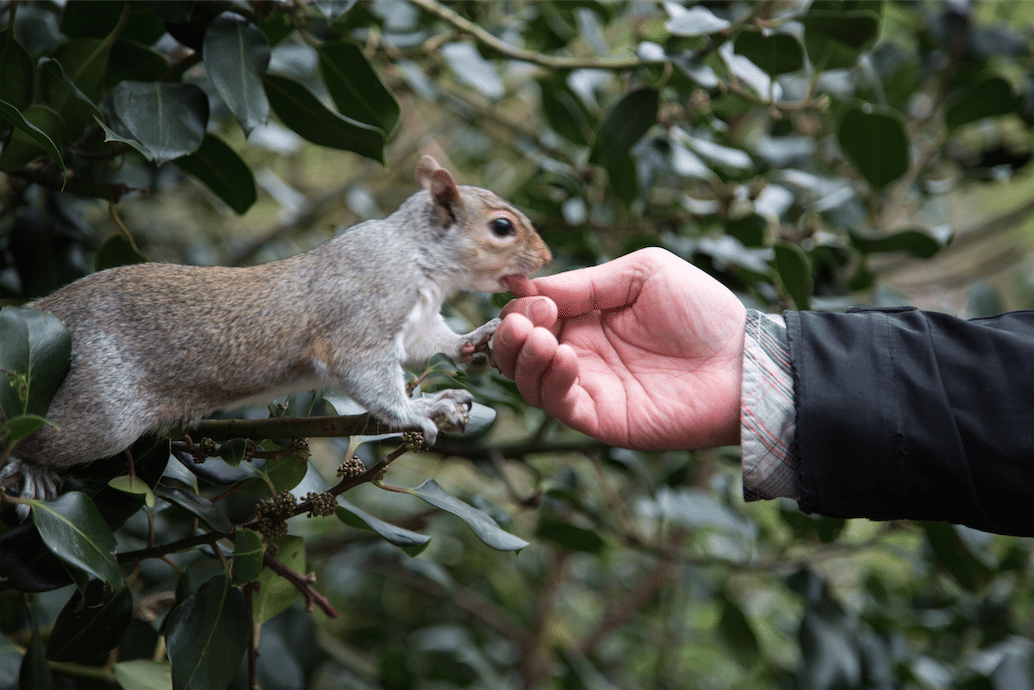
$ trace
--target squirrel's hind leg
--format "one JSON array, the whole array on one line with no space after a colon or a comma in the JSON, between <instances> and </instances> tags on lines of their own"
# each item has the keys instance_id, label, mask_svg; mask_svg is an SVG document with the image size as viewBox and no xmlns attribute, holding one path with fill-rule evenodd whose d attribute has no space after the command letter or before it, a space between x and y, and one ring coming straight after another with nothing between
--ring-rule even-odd
<instances>
[{"instance_id":1,"label":"squirrel's hind leg","mask_svg":"<svg viewBox=\"0 0 1034 690\"><path fill-rule=\"evenodd\" d=\"M16 486L20 477L21 483L20 498L34 500L45 500L55 497L58 493L61 483L60 477L54 469L11 457L0 471L0 487ZM30 506L26 504L18 504L16 511L19 521L23 521L29 517Z\"/></svg>"}]
</instances>

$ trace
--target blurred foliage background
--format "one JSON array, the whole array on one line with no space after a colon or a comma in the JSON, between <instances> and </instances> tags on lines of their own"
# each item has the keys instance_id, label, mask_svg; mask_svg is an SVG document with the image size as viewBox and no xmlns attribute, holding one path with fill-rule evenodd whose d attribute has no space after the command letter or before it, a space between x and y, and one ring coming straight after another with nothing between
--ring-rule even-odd
<instances>
[{"instance_id":1,"label":"blurred foliage background","mask_svg":"<svg viewBox=\"0 0 1034 690\"><path fill-rule=\"evenodd\" d=\"M1034 305L1032 134L1034 126L1034 2L831 1L689 2L361 0L357 2L70 2L0 2L0 297L17 304L100 268L143 259L240 266L310 250L341 227L386 214L416 189L412 173L420 153L430 153L468 183L490 188L527 211L555 254L552 272L595 264L644 246L663 246L716 276L757 309L840 309L853 304L912 304L971 317ZM291 517L277 557L316 579L308 585L262 565L263 544L238 530L235 546L216 555L209 545L251 519L264 489L240 492L241 475L188 471L160 444L137 450L156 501L97 493L121 468L100 462L77 470L65 485L90 494L116 539L122 578L87 577L56 546L58 560L13 557L47 552L30 526L2 528L0 687L218 687L402 689L499 688L991 688L1034 689L1034 543L947 525L845 521L800 513L793 501L742 502L738 448L650 454L606 447L560 427L521 401L513 386L493 371L450 372L497 413L490 427L393 462L386 481L409 488L434 476L440 503L359 484L333 518ZM262 471L276 491L321 492L350 450L347 438L312 439L311 457ZM476 325L496 314L500 299L464 294L448 307L453 318ZM193 652L193 678L160 640L209 632L220 642ZM330 396L325 401L285 400L287 414L342 412L348 406ZM368 465L384 458L395 444L363 443L356 452ZM228 442L221 456L232 467L239 451ZM91 509L75 504L67 512L72 522Z\"/></svg>"}]
</instances>

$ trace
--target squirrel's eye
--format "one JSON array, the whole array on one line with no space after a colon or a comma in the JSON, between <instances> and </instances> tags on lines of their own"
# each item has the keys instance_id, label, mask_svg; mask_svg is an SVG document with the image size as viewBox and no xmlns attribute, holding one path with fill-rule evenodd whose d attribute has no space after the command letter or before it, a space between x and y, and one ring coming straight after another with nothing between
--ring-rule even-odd
<instances>
[{"instance_id":1,"label":"squirrel's eye","mask_svg":"<svg viewBox=\"0 0 1034 690\"><path fill-rule=\"evenodd\" d=\"M489 227L494 234L499 237L508 237L514 234L515 230L512 222L506 218L496 218L489 223Z\"/></svg>"}]
</instances>

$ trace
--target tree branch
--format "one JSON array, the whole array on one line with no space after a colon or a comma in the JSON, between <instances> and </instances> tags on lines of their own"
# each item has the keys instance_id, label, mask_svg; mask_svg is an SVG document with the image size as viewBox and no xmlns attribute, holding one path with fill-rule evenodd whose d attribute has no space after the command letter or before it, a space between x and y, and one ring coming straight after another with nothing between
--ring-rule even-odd
<instances>
[{"instance_id":1,"label":"tree branch","mask_svg":"<svg viewBox=\"0 0 1034 690\"><path fill-rule=\"evenodd\" d=\"M263 564L285 579L292 583L305 597L307 601L306 611L310 613L318 606L325 614L332 618L337 618L338 614L327 598L313 587L313 580L309 577L292 570L266 552L263 557Z\"/></svg>"}]
</instances>

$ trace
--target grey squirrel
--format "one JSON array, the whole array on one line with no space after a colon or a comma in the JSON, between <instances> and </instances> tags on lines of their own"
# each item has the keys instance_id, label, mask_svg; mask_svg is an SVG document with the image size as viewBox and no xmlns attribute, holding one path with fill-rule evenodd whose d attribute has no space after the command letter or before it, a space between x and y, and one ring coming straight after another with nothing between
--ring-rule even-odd
<instances>
[{"instance_id":1,"label":"grey squirrel","mask_svg":"<svg viewBox=\"0 0 1034 690\"><path fill-rule=\"evenodd\" d=\"M433 420L440 415L454 425L462 425L473 398L466 390L448 390L415 399L407 395L403 366L421 365L440 352L462 363L486 345L499 323L498 317L462 336L452 331L439 312L444 300L459 289L499 293L552 260L550 251L523 214L490 191L457 183L432 157L423 156L415 174L421 188L388 217L359 224L306 253L252 267L202 267L149 263L108 269L83 278L26 306L55 315L68 326L73 341L70 371L51 403L47 416L59 429L47 427L20 442L0 473L0 484L22 479L23 497L47 497L58 493L57 470L119 453L146 432L163 432L212 412L270 400L291 392L328 387L342 390L376 417L394 427L421 429L426 445L433 445L439 432Z\"/></svg>"}]
</instances>

